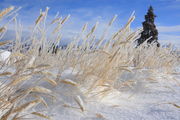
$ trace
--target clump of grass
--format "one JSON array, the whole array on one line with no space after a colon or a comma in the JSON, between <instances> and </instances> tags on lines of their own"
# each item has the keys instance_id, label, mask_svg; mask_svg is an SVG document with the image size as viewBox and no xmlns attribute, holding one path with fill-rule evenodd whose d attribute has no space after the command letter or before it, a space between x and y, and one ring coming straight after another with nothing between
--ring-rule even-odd
<instances>
[{"instance_id":1,"label":"clump of grass","mask_svg":"<svg viewBox=\"0 0 180 120\"><path fill-rule=\"evenodd\" d=\"M50 117L38 111L32 111L32 106L34 108L42 103L47 107L46 99L47 101L49 96L56 96L57 92L45 87L41 84L42 82L54 87L57 87L63 84L70 85L80 90L85 97L97 96L102 98L106 96L118 87L133 85L134 81L132 80L123 82L115 87L118 78L124 71L131 72L135 70L147 69L156 70L163 68L163 72L172 73L175 66L179 65L179 56L174 53L170 47L166 48L162 47L158 48L153 45L149 46L145 43L136 49L134 42L139 37L139 30L133 31L129 28L135 17L133 13L125 26L112 35L110 39L106 39L106 35L108 31L117 17L116 15L111 19L99 40L96 41L95 31L98 29L98 23L95 24L90 31L87 31L87 23L83 26L81 31L76 39L67 45L67 48L63 49L58 49L57 54L51 54L53 49L49 49L54 42L57 46L61 38L61 30L70 17L69 15L63 19L58 16L52 21L50 25L58 24L50 32L54 39L50 41L47 38L47 31L51 26L46 25L46 20L49 8L46 8L44 12L40 11L40 15L35 22L34 27L30 36L25 42L21 40L21 25L18 25L15 21L16 29L16 40L12 47L12 51L8 61L4 62L1 67L0 78L5 79L0 84L0 119L5 120L12 118L15 119L22 119L29 115L32 115L43 118L50 119ZM73 79L63 79L62 72L71 68L72 68L72 72L77 71L75 74ZM74 100L78 105L83 113L85 106L81 97L77 95ZM0 13L0 19L3 19L3 17L15 8L11 7L4 10ZM22 47L26 42L31 43L30 48L26 50ZM1 42L0 45L5 45L7 42ZM5 30L3 26L0 30L0 32ZM82 44L79 45L79 41L83 41ZM54 70L58 72L51 72ZM97 115L99 117L103 116Z\"/></svg>"}]
</instances>

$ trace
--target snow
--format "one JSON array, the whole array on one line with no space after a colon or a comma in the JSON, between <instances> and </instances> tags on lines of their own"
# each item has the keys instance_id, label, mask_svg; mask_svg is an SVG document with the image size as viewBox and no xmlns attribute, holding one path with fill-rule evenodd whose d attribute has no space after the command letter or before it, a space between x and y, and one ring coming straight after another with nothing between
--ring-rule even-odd
<instances>
[{"instance_id":1,"label":"snow","mask_svg":"<svg viewBox=\"0 0 180 120\"><path fill-rule=\"evenodd\" d=\"M143 70L133 73L126 72L120 77L120 81L122 79L128 80L133 78L137 82L133 86L127 89L121 88L123 89L112 89L104 98L98 97L89 96L84 96L82 93L85 88L81 89L71 85L62 84L52 89L57 94L57 100L55 104L50 104L49 108L48 113L53 119L58 120L180 120L180 109L175 105L180 105L180 83L179 85L180 80L180 76L154 71ZM73 77L78 72L72 72L71 68L64 71L62 77L65 78L71 75L71 80L74 81ZM73 100L78 96L82 98L85 111L83 113L77 103ZM148 81L144 79L148 76L155 76L155 80L150 80ZM102 90L104 88L98 88L94 91Z\"/></svg>"},{"instance_id":2,"label":"snow","mask_svg":"<svg viewBox=\"0 0 180 120\"><path fill-rule=\"evenodd\" d=\"M180 120L180 75L176 74L170 74L164 73L159 70L154 71L143 69L145 70L137 70L132 72L125 72L118 78L117 85L123 81L127 81L132 79L136 82L133 85L126 88L118 88L116 87L109 92L106 96L94 96L94 92L100 91L104 89L103 87L98 87L93 91L89 94L85 96L84 94L87 89L82 86L74 86L70 84L61 83L56 86L48 85L42 82L42 85L53 91L54 95L56 96L56 100L49 99L45 99L48 105L47 112L44 113L48 115L55 120ZM83 74L83 73L71 68L62 71L61 79L68 80L68 82L72 82L76 83L76 73ZM0 61L4 61L7 60L11 53L7 51L1 50ZM42 111L45 109L44 108L38 107L34 109L38 111ZM31 65L35 58L33 57L30 63ZM79 106L77 102L77 97L81 106ZM178 66L177 70L180 70ZM31 84L29 82L28 86ZM149 78L149 80L146 79ZM41 118L38 119L41 120Z\"/></svg>"},{"instance_id":3,"label":"snow","mask_svg":"<svg viewBox=\"0 0 180 120\"><path fill-rule=\"evenodd\" d=\"M11 54L11 52L3 50L0 50L0 61L3 62L7 60Z\"/></svg>"}]
</instances>

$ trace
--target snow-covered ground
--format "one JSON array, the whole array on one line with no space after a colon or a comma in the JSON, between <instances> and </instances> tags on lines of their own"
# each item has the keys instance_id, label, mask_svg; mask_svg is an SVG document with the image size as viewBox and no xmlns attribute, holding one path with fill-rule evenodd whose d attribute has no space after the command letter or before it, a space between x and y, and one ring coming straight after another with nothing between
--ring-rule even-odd
<instances>
[{"instance_id":1,"label":"snow-covered ground","mask_svg":"<svg viewBox=\"0 0 180 120\"><path fill-rule=\"evenodd\" d=\"M41 85L53 91L55 99L45 99L49 107L46 109L49 109L45 113L55 120L180 120L180 74L167 74L158 70L149 70L145 69L143 70L132 70L132 72L125 71L119 78L119 79L113 87L117 89L112 89L106 96L102 97L101 95L95 96L92 92L85 96L83 93L85 92L85 88L82 86L76 86L69 84L59 83L56 87L42 82ZM74 70L72 72L72 68L70 68L62 72L61 79L70 80L76 83L77 79L75 77L78 71ZM128 81L130 80L136 81L126 87L118 88L115 86L119 84L123 81ZM10 54L9 52L3 52L2 56L7 59ZM43 112L44 108L38 106L35 111L39 111ZM104 88L98 87L96 91L103 89ZM78 105L77 99L78 99L81 105ZM54 71L55 74L58 71ZM25 88L28 85L24 85ZM0 60L5 60L4 58ZM29 82L28 86L31 84ZM177 70L178 73L180 70ZM82 108L80 108L82 104Z\"/></svg>"},{"instance_id":2,"label":"snow-covered ground","mask_svg":"<svg viewBox=\"0 0 180 120\"><path fill-rule=\"evenodd\" d=\"M118 90L113 90L105 97L101 99L94 97L85 98L83 95L76 87L71 85L61 84L54 88L50 88L56 93L57 99L56 104L49 103L49 108L48 113L53 119L58 120L180 120L180 76L176 75L161 73L156 71L140 70L142 71L137 71L133 73L125 72L120 78L120 82L122 79L127 80L133 79L136 81L134 85L127 88L121 88ZM75 101L76 95L81 96L84 105L84 112L82 112L79 106ZM73 75L77 73L71 73L70 70L66 70L62 77L74 80L73 79ZM146 79L149 77L149 80Z\"/></svg>"}]
</instances>

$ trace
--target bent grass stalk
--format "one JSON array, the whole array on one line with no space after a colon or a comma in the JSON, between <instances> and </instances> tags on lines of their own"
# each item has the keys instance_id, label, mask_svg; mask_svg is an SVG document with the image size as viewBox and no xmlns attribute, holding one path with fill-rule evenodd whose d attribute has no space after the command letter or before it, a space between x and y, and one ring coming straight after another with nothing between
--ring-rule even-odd
<instances>
[{"instance_id":1,"label":"bent grass stalk","mask_svg":"<svg viewBox=\"0 0 180 120\"><path fill-rule=\"evenodd\" d=\"M35 25L30 35L25 42L21 42L22 32L21 26L16 20L16 39L15 44L12 45L12 51L7 64L5 61L1 68L0 77L4 79L4 81L0 81L0 116L1 120L14 119L22 118L24 113L31 114L34 116L49 119L51 118L38 111L31 111L34 109L41 103L47 108L48 106L46 102L48 98L47 96L55 96L58 94L54 90L43 86L42 82L55 88L63 84L68 85L77 89L86 97L91 96L97 96L101 99L109 95L112 91L122 87L133 87L134 79L122 82L116 86L118 77L125 71L133 73L136 70L147 69L156 70L159 68L165 68L166 72L173 73L173 68L179 64L179 57L171 47L163 48L164 47L157 48L152 45L147 48L147 43L145 43L141 46L135 49L134 42L138 36L139 30L133 31L129 28L135 17L133 13L125 26L116 32L108 40L105 35L109 33L109 29L113 24L117 17L116 15L108 22L107 26L99 40L95 33L98 28L98 21L86 34L87 24L83 26L81 31L74 41L67 45L67 47L63 49L58 49L57 54L50 54L53 52L48 48L51 48L54 42L57 46L62 37L60 32L67 21L70 17L70 14L63 19L61 17L57 17L48 25L46 25L46 19L49 10L48 8L43 12L41 11L39 16L35 21ZM78 94L74 99L83 113L85 110L85 104L83 99ZM62 75L64 70L68 70L72 67L72 73L75 79L64 79ZM14 7L10 7L0 12L0 19L4 20L3 17L14 10ZM49 33L53 36L51 43L47 38L47 30L51 30ZM22 46L26 44L31 43L28 49L25 52ZM0 33L3 33L5 26L0 27ZM0 42L0 46L6 45L8 42ZM26 101L29 97L33 101ZM150 76L146 79L150 82ZM9 71L9 67L14 70ZM53 70L58 71L53 73ZM41 51L38 49L42 47ZM48 28L52 26L52 29ZM154 80L153 76L151 80ZM104 44L102 43L108 41ZM99 117L103 116L97 115Z\"/></svg>"}]
</instances>

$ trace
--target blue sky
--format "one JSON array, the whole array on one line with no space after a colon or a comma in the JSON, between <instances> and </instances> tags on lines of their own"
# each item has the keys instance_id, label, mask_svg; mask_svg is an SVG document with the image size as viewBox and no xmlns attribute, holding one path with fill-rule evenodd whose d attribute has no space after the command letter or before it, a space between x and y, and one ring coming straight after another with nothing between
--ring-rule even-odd
<instances>
[{"instance_id":1,"label":"blue sky","mask_svg":"<svg viewBox=\"0 0 180 120\"><path fill-rule=\"evenodd\" d=\"M135 12L136 18L132 25L133 29L141 27L141 23L144 21L144 17L150 4L154 7L154 11L157 16L155 22L158 28L159 32L159 39L164 43L171 42L176 44L180 44L180 0L0 0L0 8L2 9L11 5L17 6L17 7L21 6L22 8L19 13L19 17L25 27L33 23L39 13L39 9L45 9L46 6L50 7L49 15L50 17L54 16L59 10L60 15L64 16L70 14L71 14L71 18L67 26L67 32L71 33L75 33L80 30L81 26L87 22L92 26L98 20L100 24L100 28L104 29L103 27L116 13L118 16L118 18L113 26L115 30L121 27L125 24L128 18L134 10Z\"/></svg>"}]
</instances>

